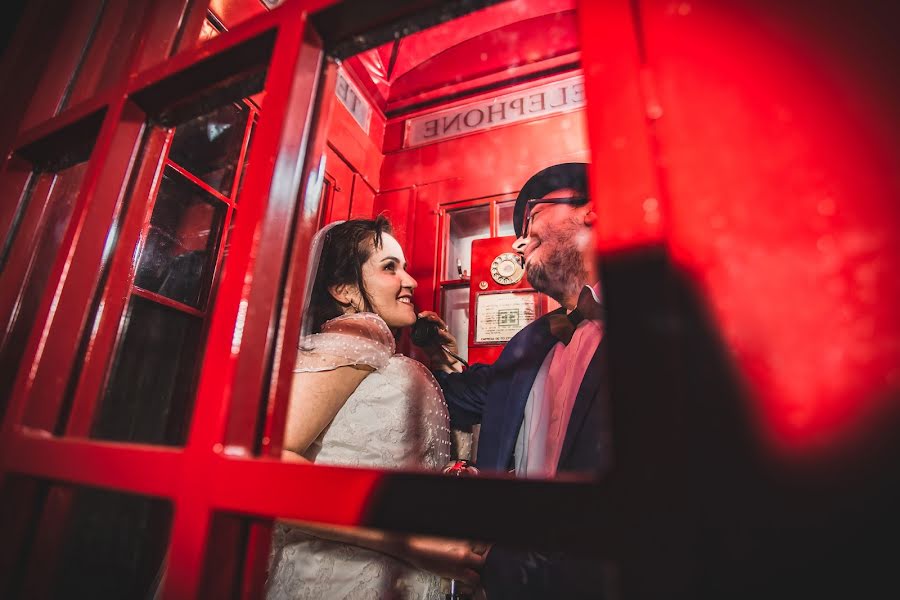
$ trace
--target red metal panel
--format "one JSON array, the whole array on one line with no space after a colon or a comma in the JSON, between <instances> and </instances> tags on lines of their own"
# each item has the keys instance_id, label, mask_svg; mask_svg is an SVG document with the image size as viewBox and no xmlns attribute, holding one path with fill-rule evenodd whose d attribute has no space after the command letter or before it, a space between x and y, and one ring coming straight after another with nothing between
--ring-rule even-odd
<instances>
[{"instance_id":1,"label":"red metal panel","mask_svg":"<svg viewBox=\"0 0 900 600\"><path fill-rule=\"evenodd\" d=\"M329 145L325 153L326 160L325 165L326 172L334 182L334 187L330 199L330 203L326 208L326 223L347 219L349 217L353 186L354 172Z\"/></svg>"},{"instance_id":2,"label":"red metal panel","mask_svg":"<svg viewBox=\"0 0 900 600\"><path fill-rule=\"evenodd\" d=\"M196 2L192 0L157 0L152 3L151 11L147 16L142 32L142 37L139 47L139 56L134 67L134 71L140 72L158 64L176 52L174 46L178 40L182 22L191 19L190 11L200 11L205 15L206 10L202 2Z\"/></svg>"},{"instance_id":3,"label":"red metal panel","mask_svg":"<svg viewBox=\"0 0 900 600\"><path fill-rule=\"evenodd\" d=\"M560 21L572 18L575 0L518 0L511 3L499 3L439 25L417 32L350 58L345 63L382 110L392 112L423 100L449 96L463 90L471 90L481 86L497 87L498 82L509 80L558 66L553 57L561 47L577 45L575 28L558 27ZM404 87L406 100L397 100L397 91ZM407 94L411 89L418 92L414 97ZM485 77L478 77L482 73L491 73Z\"/></svg>"},{"instance_id":4,"label":"red metal panel","mask_svg":"<svg viewBox=\"0 0 900 600\"><path fill-rule=\"evenodd\" d=\"M414 214L415 198L417 191L413 188L386 191L378 194L374 202L374 214L384 214L392 223L395 237L404 248L409 248L411 220ZM415 263L408 257L409 263Z\"/></svg>"},{"instance_id":5,"label":"red metal panel","mask_svg":"<svg viewBox=\"0 0 900 600\"><path fill-rule=\"evenodd\" d=\"M140 41L140 35L145 15L153 3L149 0L139 0L126 2L107 2L102 11L102 18L92 38L78 70L76 79L66 101L65 106L73 105L85 100L95 93L106 89L122 80L130 66L129 60L132 56L136 46Z\"/></svg>"},{"instance_id":6,"label":"red metal panel","mask_svg":"<svg viewBox=\"0 0 900 600\"><path fill-rule=\"evenodd\" d=\"M592 164L589 174L592 201L600 217L594 233L601 252L661 242L664 236L665 210L656 183L658 179L652 152L648 118L654 115L655 105L641 87L639 46L632 17L632 3L621 1L601 3L584 1L578 4L585 78L585 93L589 108L587 122Z\"/></svg>"},{"instance_id":7,"label":"red metal panel","mask_svg":"<svg viewBox=\"0 0 900 600\"><path fill-rule=\"evenodd\" d=\"M353 189L352 200L350 210L350 218L362 218L366 219L371 218L374 204L375 191L368 185L363 177L358 173L354 173L353 180Z\"/></svg>"},{"instance_id":8,"label":"red metal panel","mask_svg":"<svg viewBox=\"0 0 900 600\"><path fill-rule=\"evenodd\" d=\"M510 65L522 66L545 59L577 52L578 46L575 12L570 10L516 21L505 26L468 39L460 44L446 48L396 78L391 85L388 109L394 108L393 104L408 101L422 93L445 87L449 73L456 73L457 81L475 79L491 75L509 78ZM509 43L512 38L517 43Z\"/></svg>"},{"instance_id":9,"label":"red metal panel","mask_svg":"<svg viewBox=\"0 0 900 600\"><path fill-rule=\"evenodd\" d=\"M896 107L900 101L900 84L886 57L897 55L897 37L885 23L897 21L890 3L863 6L856 3L692 2L673 12L666 1L643 2L648 62L655 80L661 114L655 124L670 197L671 249L680 266L695 278L746 382L764 435L778 452L804 455L842 446L894 411L900 380L900 280L899 195L900 181L896 145L900 130Z\"/></svg>"},{"instance_id":10,"label":"red metal panel","mask_svg":"<svg viewBox=\"0 0 900 600\"><path fill-rule=\"evenodd\" d=\"M388 146L399 143L396 132L402 128L403 120L388 123L386 134L386 154L382 174L382 188L387 189L453 179L461 179L456 198L448 198L444 201L490 196L517 191L529 177L544 167L561 162L586 161L588 157L584 110L503 127L398 152L399 146Z\"/></svg>"},{"instance_id":11,"label":"red metal panel","mask_svg":"<svg viewBox=\"0 0 900 600\"><path fill-rule=\"evenodd\" d=\"M84 50L88 44L98 21L102 5L102 0L87 0L81 3L72 3L63 9L67 15L65 25L53 51L53 56L31 101L22 123L23 128L32 127L56 115L60 109L72 82L73 77L76 77L82 60Z\"/></svg>"},{"instance_id":12,"label":"red metal panel","mask_svg":"<svg viewBox=\"0 0 900 600\"><path fill-rule=\"evenodd\" d=\"M383 138L384 124L376 109L372 108L370 131L368 136L342 104L335 97L333 101L334 106L332 110L331 119L328 125L328 135L329 143L352 168L363 176L373 188L378 189L383 158L381 148L381 142Z\"/></svg>"}]
</instances>

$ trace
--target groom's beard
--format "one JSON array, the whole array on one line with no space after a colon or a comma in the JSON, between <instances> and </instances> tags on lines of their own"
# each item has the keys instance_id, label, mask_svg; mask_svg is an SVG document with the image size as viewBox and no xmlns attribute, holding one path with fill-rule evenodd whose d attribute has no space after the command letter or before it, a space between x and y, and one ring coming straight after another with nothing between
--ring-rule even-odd
<instances>
[{"instance_id":1,"label":"groom's beard","mask_svg":"<svg viewBox=\"0 0 900 600\"><path fill-rule=\"evenodd\" d=\"M526 272L529 283L537 290L547 295L562 304L566 297L578 296L587 279L587 274L584 267L583 256L571 239L564 239L560 236L555 236L551 243L555 245L554 251L541 262L528 262Z\"/></svg>"}]
</instances>

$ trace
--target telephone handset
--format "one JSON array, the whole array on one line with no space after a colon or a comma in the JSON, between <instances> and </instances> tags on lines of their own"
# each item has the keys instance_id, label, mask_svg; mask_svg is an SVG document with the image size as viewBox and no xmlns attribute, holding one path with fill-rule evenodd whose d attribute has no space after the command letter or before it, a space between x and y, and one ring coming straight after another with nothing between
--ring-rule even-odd
<instances>
[{"instance_id":1,"label":"telephone handset","mask_svg":"<svg viewBox=\"0 0 900 600\"><path fill-rule=\"evenodd\" d=\"M437 345L445 351L448 355L462 363L465 367L469 366L466 360L454 352L450 350L442 343L439 331L439 324L431 320L424 318L418 318L412 328L410 337L412 342L419 347L424 347Z\"/></svg>"}]
</instances>

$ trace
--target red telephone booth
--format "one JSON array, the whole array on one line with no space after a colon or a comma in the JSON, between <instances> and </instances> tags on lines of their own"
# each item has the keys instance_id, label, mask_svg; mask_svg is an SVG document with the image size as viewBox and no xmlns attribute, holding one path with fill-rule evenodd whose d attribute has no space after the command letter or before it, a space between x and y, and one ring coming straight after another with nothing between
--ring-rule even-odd
<instances>
[{"instance_id":1,"label":"red telephone booth","mask_svg":"<svg viewBox=\"0 0 900 600\"><path fill-rule=\"evenodd\" d=\"M271 524L275 517L512 543L601 556L615 564L617 593L626 598L718 598L736 582L739 596L895 590L892 555L874 550L900 532L897 424L900 377L900 302L897 192L900 82L885 57L899 56L891 7L817 3L542 0L376 3L352 0L29 2L0 64L5 99L0 174L0 527L0 594L4 597L263 597ZM609 375L615 468L604 480L518 481L500 476L459 480L434 475L294 464L279 460L314 233L330 221L387 214L418 282L416 305L442 314L470 358L491 362L511 335L549 308L507 257L515 195L532 173L560 162L588 162L610 351ZM407 342L400 349L424 360Z\"/></svg>"}]
</instances>

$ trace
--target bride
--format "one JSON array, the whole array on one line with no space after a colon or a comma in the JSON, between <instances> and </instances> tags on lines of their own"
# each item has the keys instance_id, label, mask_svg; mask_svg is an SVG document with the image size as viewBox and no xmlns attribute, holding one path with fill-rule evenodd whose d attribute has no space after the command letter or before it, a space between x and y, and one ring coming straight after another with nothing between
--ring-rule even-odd
<instances>
[{"instance_id":1,"label":"bride","mask_svg":"<svg viewBox=\"0 0 900 600\"><path fill-rule=\"evenodd\" d=\"M403 250L391 233L390 223L382 215L373 220L351 220L331 226L320 241L322 250L304 327L313 333L301 339L287 420L283 457L288 460L359 467L439 470L452 459L448 412L440 389L424 365L395 353L395 332L417 321L411 294L417 283L407 272ZM278 522L275 531L267 597L271 600L306 598L441 598L441 578L452 578L474 584L484 557L468 542L331 527L313 529L308 526Z\"/></svg>"}]
</instances>

